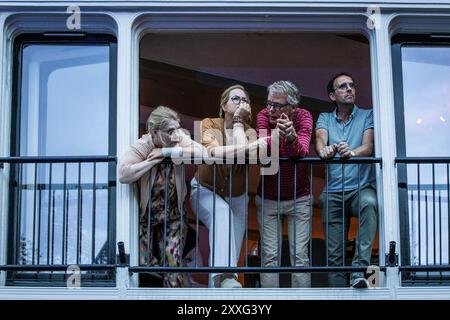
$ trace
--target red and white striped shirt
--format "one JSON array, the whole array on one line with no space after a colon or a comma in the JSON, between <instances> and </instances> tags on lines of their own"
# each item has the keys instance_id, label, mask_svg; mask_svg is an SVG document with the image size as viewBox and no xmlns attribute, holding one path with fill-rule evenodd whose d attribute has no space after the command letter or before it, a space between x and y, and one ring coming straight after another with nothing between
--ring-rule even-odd
<instances>
[{"instance_id":1,"label":"red and white striped shirt","mask_svg":"<svg viewBox=\"0 0 450 320\"><path fill-rule=\"evenodd\" d=\"M313 119L311 113L305 109L298 107L292 111L290 118L292 121L297 134L297 139L290 144L283 139L280 142L279 157L304 157L308 155L313 127ZM298 197L309 195L310 191L309 165L301 164L297 164L297 181L296 190L294 190L295 182L295 165L292 163L280 163L280 199L281 201L294 199L295 196ZM273 175L268 175L262 176L258 188L258 195L262 196L262 179L264 179L264 198L272 200L278 200L278 173ZM269 132L276 127L271 125L269 119L270 117L268 109L264 108L257 114L257 132L259 137L261 131L266 132L268 136L268 149L270 152L270 137Z\"/></svg>"}]
</instances>

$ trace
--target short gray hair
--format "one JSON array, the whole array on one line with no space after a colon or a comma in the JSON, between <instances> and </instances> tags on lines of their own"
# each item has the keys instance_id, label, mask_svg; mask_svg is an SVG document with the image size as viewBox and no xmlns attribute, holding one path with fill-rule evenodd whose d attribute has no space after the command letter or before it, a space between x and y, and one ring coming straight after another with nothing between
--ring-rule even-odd
<instances>
[{"instance_id":1,"label":"short gray hair","mask_svg":"<svg viewBox=\"0 0 450 320\"><path fill-rule=\"evenodd\" d=\"M288 81L282 81L284 80L280 81L277 81L271 84L268 88L268 93L273 92L282 93L286 95L287 97L287 102L291 105L298 106L300 102L301 95L299 90L298 89L292 82Z\"/></svg>"}]
</instances>

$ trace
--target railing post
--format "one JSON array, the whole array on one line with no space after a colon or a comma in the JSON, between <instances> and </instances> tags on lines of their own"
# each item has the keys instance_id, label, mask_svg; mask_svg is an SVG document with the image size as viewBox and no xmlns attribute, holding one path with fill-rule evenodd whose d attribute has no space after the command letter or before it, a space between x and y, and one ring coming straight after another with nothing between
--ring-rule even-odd
<instances>
[{"instance_id":1,"label":"railing post","mask_svg":"<svg viewBox=\"0 0 450 320\"><path fill-rule=\"evenodd\" d=\"M117 287L119 290L119 299L126 299L127 290L130 286L129 260L129 255L126 254L124 244L123 242L118 242L118 254L116 260L116 266L117 264L116 273L116 279Z\"/></svg>"},{"instance_id":2,"label":"railing post","mask_svg":"<svg viewBox=\"0 0 450 320\"><path fill-rule=\"evenodd\" d=\"M397 186L397 175L394 161L396 156L396 129L394 109L394 94L392 68L391 45L390 39L389 26L392 16L388 14L381 14L374 18L379 19L379 24L375 23L376 27L370 31L370 40L373 95L374 109L376 152L377 157L382 157L382 171L378 166L377 171L377 176L382 178L377 180L377 186L379 206L380 264L385 264L385 255L388 251L389 242L394 241L400 246L399 221L399 215L398 194L394 191L393 186ZM398 267L388 267L386 273L385 286L391 289L392 297L395 298L396 288L401 285Z\"/></svg>"}]
</instances>

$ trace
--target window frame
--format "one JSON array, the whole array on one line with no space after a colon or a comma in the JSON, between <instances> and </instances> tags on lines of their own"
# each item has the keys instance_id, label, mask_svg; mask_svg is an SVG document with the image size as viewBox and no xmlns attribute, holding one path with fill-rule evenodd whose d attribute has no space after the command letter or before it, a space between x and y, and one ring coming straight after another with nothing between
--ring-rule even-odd
<instances>
[{"instance_id":1,"label":"window frame","mask_svg":"<svg viewBox=\"0 0 450 320\"><path fill-rule=\"evenodd\" d=\"M12 75L10 129L10 156L20 156L20 130L21 108L21 90L23 54L23 50L26 46L35 44L44 45L104 45L109 47L109 93L108 98L109 104L108 131L108 156L116 157L117 151L117 41L115 36L108 34L93 33L49 32L47 33L24 33L16 36L12 41ZM9 243L6 253L7 261L17 265L16 256L18 235L16 234L18 217L15 208L17 201L13 184L17 178L17 171L12 164L9 171L8 212L7 243ZM115 262L116 252L116 166L109 163L108 168L108 215L107 239L110 255L107 260ZM52 275L50 272L40 279L40 272L36 271L33 275L24 279L15 280L15 271L9 271L6 276L6 285L47 286L66 286L66 275ZM84 286L116 286L116 275L113 271L106 280L103 275L97 280L95 276L90 275L82 276L82 282Z\"/></svg>"},{"instance_id":2,"label":"window frame","mask_svg":"<svg viewBox=\"0 0 450 320\"><path fill-rule=\"evenodd\" d=\"M405 112L404 104L403 83L402 52L402 47L406 45L412 47L450 47L450 36L448 33L424 34L399 33L392 36L391 41L392 66L394 91L394 100L396 135L397 157L407 158L406 147L406 138L404 112ZM411 265L410 221L409 216L408 193L407 168L407 164L403 163L397 163L398 190L399 210L401 254L401 265ZM411 279L408 273L402 273L401 278L402 283ZM432 282L432 280L426 280Z\"/></svg>"}]
</instances>

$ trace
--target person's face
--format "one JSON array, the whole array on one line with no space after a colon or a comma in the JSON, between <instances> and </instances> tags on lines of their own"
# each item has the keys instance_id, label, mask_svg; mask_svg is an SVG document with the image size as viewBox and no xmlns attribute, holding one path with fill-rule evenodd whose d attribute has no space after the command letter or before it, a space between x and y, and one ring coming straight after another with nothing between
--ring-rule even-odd
<instances>
[{"instance_id":1,"label":"person's face","mask_svg":"<svg viewBox=\"0 0 450 320\"><path fill-rule=\"evenodd\" d=\"M224 106L222 107L226 115L227 114L234 115L235 112L241 103L248 103L249 100L247 96L243 90L239 89L234 89L230 91L229 95L228 100Z\"/></svg>"},{"instance_id":2,"label":"person's face","mask_svg":"<svg viewBox=\"0 0 450 320\"><path fill-rule=\"evenodd\" d=\"M287 99L287 95L283 93L277 92L269 92L266 104L266 106L269 112L269 121L271 125L276 125L277 121L283 113L290 117L292 106L288 104Z\"/></svg>"},{"instance_id":3,"label":"person's face","mask_svg":"<svg viewBox=\"0 0 450 320\"><path fill-rule=\"evenodd\" d=\"M160 147L172 147L176 145L179 141L179 135L178 131L180 128L180 124L175 120L171 119L168 124L166 128L162 130L153 130L152 133L153 143L154 141L155 146Z\"/></svg>"},{"instance_id":4,"label":"person's face","mask_svg":"<svg viewBox=\"0 0 450 320\"><path fill-rule=\"evenodd\" d=\"M330 99L338 104L351 105L355 104L355 97L356 91L354 82L352 78L344 75L339 77L335 79L334 84L334 91L329 94Z\"/></svg>"}]
</instances>

